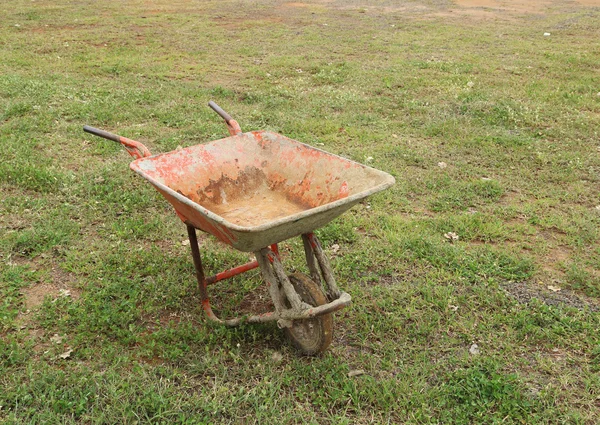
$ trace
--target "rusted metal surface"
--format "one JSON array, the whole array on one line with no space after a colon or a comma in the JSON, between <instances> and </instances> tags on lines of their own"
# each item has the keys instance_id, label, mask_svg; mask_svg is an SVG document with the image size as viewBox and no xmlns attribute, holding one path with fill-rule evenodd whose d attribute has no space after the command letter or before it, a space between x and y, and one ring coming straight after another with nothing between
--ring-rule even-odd
<instances>
[{"instance_id":1,"label":"rusted metal surface","mask_svg":"<svg viewBox=\"0 0 600 425\"><path fill-rule=\"evenodd\" d=\"M295 141L275 133L260 131L242 133L237 122L213 103L213 108L223 116L232 136L209 143L154 156L142 143L87 126L84 131L121 143L136 160L129 165L132 169L151 182L174 207L182 221L189 223L241 251L253 252L271 244L311 231L327 223L366 197L392 185L395 179L388 174Z\"/></svg>"},{"instance_id":2,"label":"rusted metal surface","mask_svg":"<svg viewBox=\"0 0 600 425\"><path fill-rule=\"evenodd\" d=\"M237 135L209 143L134 161L130 167L152 183L175 208L178 214L197 228L212 234L222 241L241 251L253 252L271 244L311 231L327 223L369 195L385 189L394 183L393 177L388 174L303 144L275 133L257 131Z\"/></svg>"},{"instance_id":3,"label":"rusted metal surface","mask_svg":"<svg viewBox=\"0 0 600 425\"><path fill-rule=\"evenodd\" d=\"M208 286L222 280L227 279L240 274L254 269L259 267L259 263L255 260L254 261L229 269L211 276L206 279Z\"/></svg>"},{"instance_id":4,"label":"rusted metal surface","mask_svg":"<svg viewBox=\"0 0 600 425\"><path fill-rule=\"evenodd\" d=\"M242 134L242 131L239 124L238 124L236 120L230 120L227 124L228 130L231 136Z\"/></svg>"},{"instance_id":5,"label":"rusted metal surface","mask_svg":"<svg viewBox=\"0 0 600 425\"><path fill-rule=\"evenodd\" d=\"M84 126L83 129L87 132L103 138L117 142L122 144L130 155L136 159L152 156L148 148L140 142L135 141L124 137L113 134L103 130L88 126Z\"/></svg>"},{"instance_id":6,"label":"rusted metal surface","mask_svg":"<svg viewBox=\"0 0 600 425\"><path fill-rule=\"evenodd\" d=\"M201 259L196 233L196 229L192 225L187 225L187 229L195 270L201 298L201 304L206 314L211 320L220 321L214 314L210 305L207 288L207 284Z\"/></svg>"},{"instance_id":7,"label":"rusted metal surface","mask_svg":"<svg viewBox=\"0 0 600 425\"><path fill-rule=\"evenodd\" d=\"M242 265L241 265L213 275L206 278L207 285L210 285L222 280L230 278L237 275L256 268L260 266L257 260L255 260ZM276 244L271 245L271 249L276 255L278 252L278 248Z\"/></svg>"}]
</instances>

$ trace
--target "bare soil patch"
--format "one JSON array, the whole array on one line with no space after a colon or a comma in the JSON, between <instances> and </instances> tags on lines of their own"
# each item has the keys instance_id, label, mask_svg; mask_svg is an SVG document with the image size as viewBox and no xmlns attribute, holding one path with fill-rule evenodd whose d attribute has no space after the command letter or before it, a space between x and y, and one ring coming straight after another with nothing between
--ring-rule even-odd
<instances>
[{"instance_id":1,"label":"bare soil patch","mask_svg":"<svg viewBox=\"0 0 600 425\"><path fill-rule=\"evenodd\" d=\"M566 2L558 0L454 0L455 4L463 8L487 8L502 11L510 11L524 13L545 13L549 8L568 6L568 3L589 7L600 7L600 0L575 0L570 2Z\"/></svg>"},{"instance_id":2,"label":"bare soil patch","mask_svg":"<svg viewBox=\"0 0 600 425\"><path fill-rule=\"evenodd\" d=\"M431 15L449 17L464 17L487 20L512 20L518 17L527 16L542 16L567 11L573 11L574 8L589 7L600 7L600 0L576 0L568 2L556 0L453 0L455 6L451 7L444 11L431 13Z\"/></svg>"},{"instance_id":3,"label":"bare soil patch","mask_svg":"<svg viewBox=\"0 0 600 425\"><path fill-rule=\"evenodd\" d=\"M288 2L283 4L283 6L287 7L296 8L302 8L311 6L307 3L297 2Z\"/></svg>"},{"instance_id":4,"label":"bare soil patch","mask_svg":"<svg viewBox=\"0 0 600 425\"><path fill-rule=\"evenodd\" d=\"M575 0L575 2L581 5L591 7L600 7L600 0Z\"/></svg>"},{"instance_id":5,"label":"bare soil patch","mask_svg":"<svg viewBox=\"0 0 600 425\"><path fill-rule=\"evenodd\" d=\"M23 296L23 308L16 319L20 327L27 335L27 339L35 342L33 349L36 355L46 351L53 345L48 339L48 333L36 322L34 313L41 306L46 298L49 297L54 300L61 298L68 298L74 300L79 299L82 291L74 286L75 277L69 273L62 270L57 266L52 266L49 280L37 283L31 286L20 289ZM13 262L19 264L32 263L18 256ZM35 267L42 267L40 264Z\"/></svg>"},{"instance_id":6,"label":"bare soil patch","mask_svg":"<svg viewBox=\"0 0 600 425\"><path fill-rule=\"evenodd\" d=\"M494 9L498 11L506 11L524 13L543 13L550 7L557 4L557 2L550 0L455 0L455 3L459 6L465 8L485 8Z\"/></svg>"},{"instance_id":7,"label":"bare soil patch","mask_svg":"<svg viewBox=\"0 0 600 425\"><path fill-rule=\"evenodd\" d=\"M27 310L33 310L42 304L46 296L51 296L54 294L58 294L58 289L54 284L41 283L30 287L23 290L24 298L24 305Z\"/></svg>"},{"instance_id":8,"label":"bare soil patch","mask_svg":"<svg viewBox=\"0 0 600 425\"><path fill-rule=\"evenodd\" d=\"M365 1L356 1L346 2L327 0L318 0L309 2L290 2L282 3L280 8L287 9L307 9L321 6L330 9L356 10L365 13L375 10L391 13L408 13L413 12L420 15L424 14L452 16L464 15L484 18L505 17L516 14L545 14L555 10L577 7L600 7L600 0L574 0L567 2L560 0L453 0L450 5L446 2L409 2L384 2L377 4Z\"/></svg>"},{"instance_id":9,"label":"bare soil patch","mask_svg":"<svg viewBox=\"0 0 600 425\"><path fill-rule=\"evenodd\" d=\"M43 303L44 299L48 296L54 299L61 297L69 297L76 301L81 296L81 290L73 286L74 277L57 267L53 267L51 273L51 280L47 282L42 282L26 288L22 290L24 297L24 305L26 310L32 311L36 309Z\"/></svg>"},{"instance_id":10,"label":"bare soil patch","mask_svg":"<svg viewBox=\"0 0 600 425\"><path fill-rule=\"evenodd\" d=\"M562 246L558 246L552 249L544 259L544 263L543 266L544 270L556 272L561 272L558 268L560 264L565 262L571 257L571 253L567 247Z\"/></svg>"},{"instance_id":11,"label":"bare soil patch","mask_svg":"<svg viewBox=\"0 0 600 425\"><path fill-rule=\"evenodd\" d=\"M540 286L523 282L514 282L503 285L503 288L509 296L516 299L519 303L526 304L536 299L548 305L557 306L566 305L581 310L588 308L594 312L600 311L600 302L596 299L575 294L574 292L564 289L558 292L552 292Z\"/></svg>"},{"instance_id":12,"label":"bare soil patch","mask_svg":"<svg viewBox=\"0 0 600 425\"><path fill-rule=\"evenodd\" d=\"M244 298L237 309L240 313L238 314L260 314L275 310L274 309L268 290L267 285L261 283L257 288L249 292Z\"/></svg>"}]
</instances>

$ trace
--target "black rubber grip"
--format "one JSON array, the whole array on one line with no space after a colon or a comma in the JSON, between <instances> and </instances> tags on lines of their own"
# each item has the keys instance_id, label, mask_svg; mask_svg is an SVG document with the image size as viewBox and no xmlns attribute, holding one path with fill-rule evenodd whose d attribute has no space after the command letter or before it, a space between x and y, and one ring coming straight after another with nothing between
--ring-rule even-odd
<instances>
[{"instance_id":1,"label":"black rubber grip","mask_svg":"<svg viewBox=\"0 0 600 425\"><path fill-rule=\"evenodd\" d=\"M232 117L213 101L209 101L208 106L210 107L216 112L228 123L233 119Z\"/></svg>"},{"instance_id":2,"label":"black rubber grip","mask_svg":"<svg viewBox=\"0 0 600 425\"><path fill-rule=\"evenodd\" d=\"M120 136L110 133L106 131L102 130L89 126L85 125L83 128L84 131L89 133L106 139L115 141L116 142L120 142Z\"/></svg>"}]
</instances>

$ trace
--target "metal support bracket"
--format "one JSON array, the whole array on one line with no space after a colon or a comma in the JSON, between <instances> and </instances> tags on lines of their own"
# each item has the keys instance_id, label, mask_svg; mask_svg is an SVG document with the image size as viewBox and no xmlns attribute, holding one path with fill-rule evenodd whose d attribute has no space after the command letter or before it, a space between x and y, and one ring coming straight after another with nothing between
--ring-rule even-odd
<instances>
[{"instance_id":1,"label":"metal support bracket","mask_svg":"<svg viewBox=\"0 0 600 425\"><path fill-rule=\"evenodd\" d=\"M330 301L340 298L342 293L337 285L328 259L324 253L321 245L314 233L302 234L308 266L312 275L318 275L318 271L316 269L314 258L316 258L321 273L326 284L326 288L323 288Z\"/></svg>"},{"instance_id":2,"label":"metal support bracket","mask_svg":"<svg viewBox=\"0 0 600 425\"><path fill-rule=\"evenodd\" d=\"M257 315L253 315L224 320L215 315L210 304L207 287L212 278L206 279L204 272L195 228L188 224L187 228L201 299L202 306L208 318L215 322L229 326L235 326L245 323L258 323L272 321L276 321L280 328L291 327L293 320L302 320L334 312L351 303L351 296L338 290L327 262L323 262L324 255L314 235L307 234L306 239L310 244L311 250L314 254L312 266L308 264L312 275L316 268L314 258L315 256L329 289L328 294L337 291L338 296L333 299L330 295L329 303L316 307L310 305L302 301L287 276L279 258L276 245L271 248L264 248L254 253L260 267L263 278L267 284L271 298L275 307L275 311ZM318 248L312 247L315 242Z\"/></svg>"}]
</instances>

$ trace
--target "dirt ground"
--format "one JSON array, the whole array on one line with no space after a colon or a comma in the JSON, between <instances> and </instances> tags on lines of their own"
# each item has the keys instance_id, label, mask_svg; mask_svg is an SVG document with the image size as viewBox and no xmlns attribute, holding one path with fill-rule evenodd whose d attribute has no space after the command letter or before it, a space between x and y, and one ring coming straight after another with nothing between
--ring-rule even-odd
<instances>
[{"instance_id":1,"label":"dirt ground","mask_svg":"<svg viewBox=\"0 0 600 425\"><path fill-rule=\"evenodd\" d=\"M453 3L459 7L450 9L451 12L473 15L483 17L496 15L503 15L544 14L575 7L600 7L600 0L573 0L569 1L553 0L454 0Z\"/></svg>"},{"instance_id":2,"label":"dirt ground","mask_svg":"<svg viewBox=\"0 0 600 425\"><path fill-rule=\"evenodd\" d=\"M319 5L329 8L348 9L361 9L365 12L372 10L382 9L389 13L404 12L427 16L465 17L487 19L509 19L517 16L528 15L544 15L561 12L583 7L600 8L600 0L469 0L424 0L409 2L380 1L376 2L356 1L344 2L337 0L321 0L314 2L286 2L278 8L285 9L312 8Z\"/></svg>"},{"instance_id":3,"label":"dirt ground","mask_svg":"<svg viewBox=\"0 0 600 425\"><path fill-rule=\"evenodd\" d=\"M533 13L541 11L549 7L576 4L584 6L600 7L600 0L573 0L569 1L553 0L454 0L454 3L461 7L489 8L499 10L510 10Z\"/></svg>"}]
</instances>

